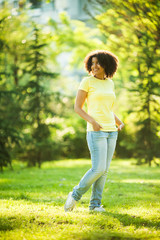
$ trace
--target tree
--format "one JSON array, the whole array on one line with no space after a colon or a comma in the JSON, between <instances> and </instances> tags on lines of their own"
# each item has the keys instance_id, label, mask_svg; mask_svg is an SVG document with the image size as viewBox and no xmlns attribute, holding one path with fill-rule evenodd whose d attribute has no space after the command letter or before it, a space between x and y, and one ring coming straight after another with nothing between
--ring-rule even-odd
<instances>
[{"instance_id":1,"label":"tree","mask_svg":"<svg viewBox=\"0 0 160 240\"><path fill-rule=\"evenodd\" d=\"M9 81L7 81L10 77L10 75L8 71L6 66L7 64L7 51L9 48L9 44L8 44L5 32L10 16L9 12L7 10L1 11L0 28L0 63L1 61L0 70L0 167L2 171L4 167L8 165L13 166L11 165L12 161L12 153L11 148L12 150L13 146L18 145L19 146L21 139L21 137L17 128L16 128L19 122L20 104L19 106L18 99L18 93L15 89L11 89L9 83Z\"/></svg>"},{"instance_id":2,"label":"tree","mask_svg":"<svg viewBox=\"0 0 160 240\"><path fill-rule=\"evenodd\" d=\"M100 12L94 19L98 27L106 38L106 44L110 47L112 44L112 49L115 49L120 57L120 60L128 72L129 81L126 85L130 92L129 101L132 101L131 107L128 112L133 115L135 124L137 126L135 136L135 141L133 145L135 152L134 156L139 157L139 163L143 162L144 159L150 166L155 157L160 157L160 152L158 146L160 143L159 133L160 109L160 93L159 89L160 85L159 80L159 45L160 47L159 38L160 27L159 18L159 7L160 3L156 0L150 1L129 0L125 1L120 0L116 1L110 0L105 1L99 0L89 0L94 5L95 3L101 6Z\"/></svg>"},{"instance_id":3,"label":"tree","mask_svg":"<svg viewBox=\"0 0 160 240\"><path fill-rule=\"evenodd\" d=\"M40 168L42 161L46 160L47 155L47 151L52 147L52 143L50 138L50 134L51 136L49 125L45 123L46 118L50 116L54 116L54 113L51 109L49 105L53 96L53 94L48 91L49 87L49 83L48 79L54 78L58 75L55 73L50 71L47 67L45 51L47 44L43 38L44 37L39 28L34 22L33 25L32 38L28 42L28 50L25 54L26 59L25 64L25 68L24 73L28 76L29 80L22 88L22 90L24 97L22 98L24 102L23 110L25 115L26 123L26 127L29 128L30 135L26 139L26 145L25 149L26 157L30 166L35 166L37 163Z\"/></svg>"},{"instance_id":4,"label":"tree","mask_svg":"<svg viewBox=\"0 0 160 240\"><path fill-rule=\"evenodd\" d=\"M32 24L30 20L23 11L13 17L11 14L11 9L4 8L1 12L0 31L0 58L1 62L0 69L0 99L1 103L0 108L0 164L1 168L11 163L13 157L28 157L27 161L29 165L34 165L38 164L40 166L42 161L48 159L51 152L51 146L53 146L53 141L51 140L50 127L46 122L46 118L49 116L53 116L54 114L50 106L52 94L49 91L50 84L49 79L55 78L57 74L50 71L46 66L48 63L48 57L43 53L48 51L48 35L42 33L42 32L36 25Z\"/></svg>"}]
</instances>

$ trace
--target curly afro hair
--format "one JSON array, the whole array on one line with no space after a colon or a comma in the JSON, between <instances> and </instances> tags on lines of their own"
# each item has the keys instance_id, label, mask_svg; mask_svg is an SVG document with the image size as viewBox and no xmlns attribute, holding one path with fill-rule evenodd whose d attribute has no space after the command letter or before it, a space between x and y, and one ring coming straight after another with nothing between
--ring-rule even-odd
<instances>
[{"instance_id":1,"label":"curly afro hair","mask_svg":"<svg viewBox=\"0 0 160 240\"><path fill-rule=\"evenodd\" d=\"M114 54L109 51L103 50L96 50L91 52L85 57L84 62L86 71L90 73L92 72L91 68L92 64L92 59L93 57L97 57L99 63L101 67L103 67L107 78L110 77L111 79L117 70L118 66L118 59Z\"/></svg>"}]
</instances>

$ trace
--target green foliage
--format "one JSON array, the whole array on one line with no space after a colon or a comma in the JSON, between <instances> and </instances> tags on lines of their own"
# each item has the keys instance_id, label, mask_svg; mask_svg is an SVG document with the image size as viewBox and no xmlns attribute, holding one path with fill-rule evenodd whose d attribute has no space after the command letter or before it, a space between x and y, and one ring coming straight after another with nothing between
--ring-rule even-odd
<instances>
[{"instance_id":1,"label":"green foliage","mask_svg":"<svg viewBox=\"0 0 160 240\"><path fill-rule=\"evenodd\" d=\"M11 150L16 144L19 148L20 145L19 145L22 139L22 135L20 133L18 125L22 123L19 119L20 115L20 106L18 102L18 100L17 93L12 91L0 91L0 103L1 101L0 110L0 166L1 170L2 170L4 166L10 165L11 167L11 163L12 157ZM7 109L6 107L7 104Z\"/></svg>"},{"instance_id":2,"label":"green foliage","mask_svg":"<svg viewBox=\"0 0 160 240\"><path fill-rule=\"evenodd\" d=\"M48 35L43 35L35 26L33 27L31 22L24 13L16 16L11 16L11 10L4 8L1 12L0 38L1 48L0 57L1 61L0 72L0 99L1 103L0 110L1 114L0 125L1 146L0 150L1 168L11 163L13 156L26 158L24 157L28 156L29 165L35 165L38 160L39 167L42 160L46 159L47 155L46 153L51 143L49 126L45 122L45 118L53 113L49 106L51 100L52 94L48 91L50 83L48 79L54 79L57 75L49 70L46 66L48 62L46 63L47 58L44 54L48 41L47 39ZM48 89L45 87L48 83ZM34 28L33 32L30 31ZM26 149L24 146L27 144Z\"/></svg>"},{"instance_id":3,"label":"green foliage","mask_svg":"<svg viewBox=\"0 0 160 240\"><path fill-rule=\"evenodd\" d=\"M7 52L5 52L10 50L10 48L6 35L9 33L4 34L6 30L10 16L8 11L2 11L0 23L0 59L1 63L0 68L0 120L0 166L1 170L2 170L4 166L10 165L11 167L12 153L12 149L15 145L19 146L22 137L19 130L19 125L21 125L20 115L21 107L19 103L19 95L18 91L14 88L11 88L10 85L6 80L10 79L11 72L8 71L7 58Z\"/></svg>"},{"instance_id":4,"label":"green foliage","mask_svg":"<svg viewBox=\"0 0 160 240\"><path fill-rule=\"evenodd\" d=\"M71 20L64 11L59 15L60 21L58 24L54 21L50 19L49 24L53 29L53 34L52 38L54 42L55 42L57 47L57 51L59 51L59 53L64 52L71 52L70 63L74 68L82 68L83 61L84 57L88 54L88 52L94 49L101 48L106 48L106 47L100 40L101 35L99 30L93 28L93 29L88 26L83 22L76 20Z\"/></svg>"},{"instance_id":5,"label":"green foliage","mask_svg":"<svg viewBox=\"0 0 160 240\"><path fill-rule=\"evenodd\" d=\"M116 53L117 51L114 44L112 45L107 35L107 38L102 35L103 33L101 28L92 28L82 22L74 20L70 20L65 13L61 13L60 18L60 23L56 25L56 21L50 20L50 24L54 29L54 33L53 37L52 37L56 44L57 48L67 52L71 52L70 63L73 68L78 68L78 67L82 69L83 60L88 52L94 49L108 49ZM116 87L117 102L120 104L116 104L115 113L119 112L120 118L125 121L124 116L126 111L126 107L124 104L124 98L120 99L122 94L123 97L126 96L126 91L124 88L125 81L123 77L124 72L120 69L114 78ZM134 149L133 148L133 142L130 143L130 145L125 143L130 139L131 141L130 132L126 131L119 136L118 145L116 149L116 155L124 157L129 157L133 156ZM81 136L77 130L78 129L76 126L76 133L77 137ZM127 141L124 143L124 139ZM83 145L85 142L83 139ZM110 25L112 24L110 21ZM78 146L77 151L78 153Z\"/></svg>"},{"instance_id":6,"label":"green foliage","mask_svg":"<svg viewBox=\"0 0 160 240\"><path fill-rule=\"evenodd\" d=\"M52 94L48 91L43 83L45 80L45 84L49 83L48 78L54 78L58 75L48 70L46 66L46 56L44 53L46 45L43 41L42 35L39 28L34 23L31 39L28 44L28 48L26 54L25 74L28 74L30 80L23 86L23 91L25 96L24 107L26 113L26 117L29 120L26 123L27 128L30 127L30 135L29 141L24 143L28 146L25 150L25 157L28 158L29 165L33 166L37 164L40 168L42 161L46 160L46 152L51 144L48 145L50 137L50 131L49 126L45 123L45 119L49 116L55 113L49 108L48 104L51 100L51 96ZM32 126L28 125L31 124Z\"/></svg>"},{"instance_id":7,"label":"green foliage","mask_svg":"<svg viewBox=\"0 0 160 240\"><path fill-rule=\"evenodd\" d=\"M86 23L70 19L65 12L61 13L58 22L50 19L48 27L34 24L27 15L23 6L17 11L17 15L13 15L11 9L5 8L1 10L0 25L0 99L1 103L0 110L0 135L2 140L0 151L1 167L11 164L11 158L23 159L31 166L38 165L47 160L71 157L71 158L89 156L88 150L85 138L86 132L86 123L75 114L73 110L75 93L78 82L70 83L68 78L64 78L63 73L57 78L56 72L60 70L55 58L65 52L70 52L70 65L75 69L82 69L84 56L90 51L96 49L106 49L112 51L119 57L120 63L118 71L114 78L116 88L117 102L114 112L125 122L125 128L119 135L116 155L124 157L138 157L138 163L145 162L149 163L159 157L160 132L159 123L160 119L159 110L160 97L159 86L159 43L158 39L159 33L159 1L125 1L119 0L115 1L89 0L90 6L100 12Z\"/></svg>"},{"instance_id":8,"label":"green foliage","mask_svg":"<svg viewBox=\"0 0 160 240\"><path fill-rule=\"evenodd\" d=\"M39 8L41 5L43 1L44 0L30 0L31 5L32 3L32 8Z\"/></svg>"},{"instance_id":9,"label":"green foliage","mask_svg":"<svg viewBox=\"0 0 160 240\"><path fill-rule=\"evenodd\" d=\"M134 156L139 158L139 162L144 159L150 165L154 157L159 157L160 153L157 147L160 143L159 133L160 109L160 94L159 89L160 85L158 80L159 78L159 67L160 63L159 58L159 47L160 47L158 39L159 33L159 1L150 1L150 2L135 0L137 1L124 1L120 0L116 1L109 0L105 2L100 0L96 1L89 1L98 3L104 8L101 8L101 13L95 17L97 26L106 38L106 44L118 54L120 62L120 69L119 67L120 74L129 80L122 80L129 91L128 95L129 101L126 102L131 106L128 108L128 113L133 115L132 119L134 123L134 140L132 143L132 148L135 152ZM128 138L126 138L126 146L128 143ZM129 122L126 117L126 122Z\"/></svg>"},{"instance_id":10,"label":"green foliage","mask_svg":"<svg viewBox=\"0 0 160 240\"><path fill-rule=\"evenodd\" d=\"M81 177L91 166L90 160L85 159L81 160L77 159L67 161L63 160L42 163L42 169L34 168L25 168L24 164L20 162L14 162L13 166L15 171L8 170L7 168L1 176L0 201L0 237L5 240L24 239L30 240L34 239L43 240L55 239L59 240L64 239L77 239L75 240L84 239L92 240L103 239L109 240L116 239L127 240L129 239L158 240L160 232L159 225L160 216L159 207L160 207L159 198L160 191L159 186L159 168L154 166L152 169L147 166L135 166L136 159L128 160L112 160L103 194L102 203L107 213L90 213L88 207L91 194L91 189L87 192L77 204L75 210L70 213L64 213L64 205L68 194L79 181Z\"/></svg>"},{"instance_id":11,"label":"green foliage","mask_svg":"<svg viewBox=\"0 0 160 240\"><path fill-rule=\"evenodd\" d=\"M82 158L85 156L89 157L89 153L86 140L86 122L75 115L77 114L73 114L72 117L70 115L68 119L66 117L64 120L63 124L63 128L58 130L55 144L59 144L60 145L59 149L61 149L61 153L62 157L68 158L73 158L77 157L78 158Z\"/></svg>"}]
</instances>

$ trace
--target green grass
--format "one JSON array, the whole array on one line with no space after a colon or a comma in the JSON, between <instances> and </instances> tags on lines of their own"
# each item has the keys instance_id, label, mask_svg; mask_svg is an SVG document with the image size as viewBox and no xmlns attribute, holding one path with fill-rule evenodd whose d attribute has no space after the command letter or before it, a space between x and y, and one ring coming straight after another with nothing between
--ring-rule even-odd
<instances>
[{"instance_id":1,"label":"green grass","mask_svg":"<svg viewBox=\"0 0 160 240\"><path fill-rule=\"evenodd\" d=\"M82 176L90 167L90 160L67 160L52 162L47 162L43 164L41 169L33 168L25 168L22 163L14 163L14 171L7 169L1 174L0 183L0 239L11 240L29 240L33 239L40 240L62 239L66 240L71 239L79 240L130 239L160 239L160 177L160 168L156 167L150 168L146 166L135 166L135 160L113 160L109 172L103 195L102 203L106 210L106 213L90 213L88 210L91 189L86 193L78 203L75 210L70 213L65 213L63 209L64 204L69 191L77 184Z\"/></svg>"}]
</instances>

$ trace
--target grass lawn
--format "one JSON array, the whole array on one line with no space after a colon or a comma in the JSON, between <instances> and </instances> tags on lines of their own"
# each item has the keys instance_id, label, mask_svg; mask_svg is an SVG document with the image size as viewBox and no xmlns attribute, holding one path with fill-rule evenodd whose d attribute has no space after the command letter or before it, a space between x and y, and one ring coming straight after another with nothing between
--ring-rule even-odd
<instances>
[{"instance_id":1,"label":"grass lawn","mask_svg":"<svg viewBox=\"0 0 160 240\"><path fill-rule=\"evenodd\" d=\"M78 203L74 211L70 213L65 213L63 207L68 194L79 181L82 176L90 167L90 160L80 159L75 160L66 160L44 163L41 169L35 168L25 168L23 163L14 163L14 171L5 168L4 173L0 173L0 239L11 240L29 240L33 239L40 240L62 239L66 240L71 239L79 240L130 239L160 239L160 168L156 167L149 168L148 166L135 166L135 159L129 160L113 160L109 172L103 195L102 203L107 212L103 213L90 213L88 210L91 189L86 193Z\"/></svg>"}]
</instances>

